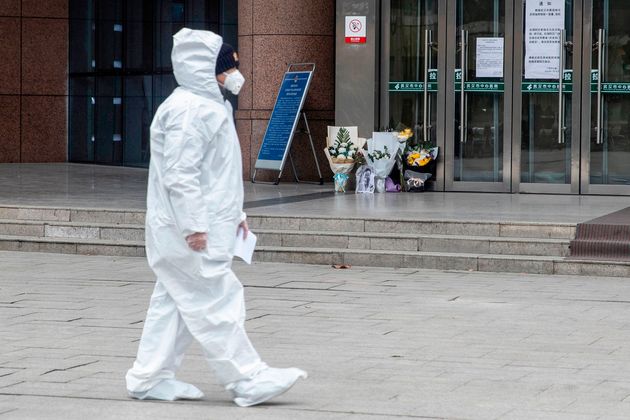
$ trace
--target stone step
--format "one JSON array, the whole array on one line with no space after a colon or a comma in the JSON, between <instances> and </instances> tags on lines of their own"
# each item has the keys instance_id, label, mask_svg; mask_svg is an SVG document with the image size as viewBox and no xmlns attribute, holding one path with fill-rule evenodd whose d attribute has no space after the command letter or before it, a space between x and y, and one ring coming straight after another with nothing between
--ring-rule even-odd
<instances>
[{"instance_id":1,"label":"stone step","mask_svg":"<svg viewBox=\"0 0 630 420\"><path fill-rule=\"evenodd\" d=\"M562 239L572 239L575 234L576 224L564 223L510 222L474 221L455 221L431 219L423 220L364 218L366 219L316 217L280 216L255 216L248 216L248 223L253 230L309 231L330 232L354 232L419 234L499 237Z\"/></svg>"},{"instance_id":2,"label":"stone step","mask_svg":"<svg viewBox=\"0 0 630 420\"><path fill-rule=\"evenodd\" d=\"M413 251L434 252L527 255L559 256L564 257L568 256L570 252L568 239L544 239L483 236L431 235L402 234L390 233L338 232L282 231L260 229L256 231L259 246L348 249L367 250Z\"/></svg>"},{"instance_id":3,"label":"stone step","mask_svg":"<svg viewBox=\"0 0 630 420\"><path fill-rule=\"evenodd\" d=\"M29 220L0 220L0 235L60 238L95 239L133 241L144 241L144 225L124 224L92 223L70 222L37 221Z\"/></svg>"},{"instance_id":4,"label":"stone step","mask_svg":"<svg viewBox=\"0 0 630 420\"><path fill-rule=\"evenodd\" d=\"M569 241L562 239L538 239L528 238L440 235L423 235L396 233L335 232L281 231L261 229L256 231L259 237L259 245L298 247L417 251L460 252L470 252L496 254L569 256ZM0 220L0 235L54 238L74 238L81 239L123 241L144 241L144 227L140 225L30 221Z\"/></svg>"},{"instance_id":5,"label":"stone step","mask_svg":"<svg viewBox=\"0 0 630 420\"><path fill-rule=\"evenodd\" d=\"M372 266L451 270L466 270L496 272L511 272L545 274L558 274L630 277L630 263L605 261L573 260L561 257L488 254L475 253L432 252L319 248L258 246L255 256L255 261L329 265L334 264L349 264L359 266ZM0 251L42 252L71 254L142 257L146 256L143 242L139 241L69 238L54 238L0 235Z\"/></svg>"},{"instance_id":6,"label":"stone step","mask_svg":"<svg viewBox=\"0 0 630 420\"><path fill-rule=\"evenodd\" d=\"M435 219L418 220L400 219L365 218L278 216L249 215L248 220L253 230L262 229L307 231L348 232L407 233L422 234L534 238L572 239L575 235L576 224L565 223L508 222L500 221L455 221ZM14 206L0 206L0 219L8 220L60 222L104 224L144 225L145 211L134 210L82 209Z\"/></svg>"},{"instance_id":7,"label":"stone step","mask_svg":"<svg viewBox=\"0 0 630 420\"><path fill-rule=\"evenodd\" d=\"M144 242L140 241L109 240L103 239L61 238L55 238L20 236L0 235L0 251L43 252L69 254L142 257L146 256Z\"/></svg>"},{"instance_id":8,"label":"stone step","mask_svg":"<svg viewBox=\"0 0 630 420\"><path fill-rule=\"evenodd\" d=\"M630 276L630 263L626 262L573 260L561 257L535 256L501 255L470 253L422 252L362 250L320 248L277 247L266 246L257 248L256 261L269 262L313 264L322 265L345 264L360 266L431 269L494 272L509 272L554 275L554 274L622 277Z\"/></svg>"},{"instance_id":9,"label":"stone step","mask_svg":"<svg viewBox=\"0 0 630 420\"><path fill-rule=\"evenodd\" d=\"M64 222L95 223L118 224L136 224L143 225L145 218L145 212L140 210L121 210L99 209L64 208L25 206L6 206L0 206L0 219L7 220Z\"/></svg>"}]
</instances>

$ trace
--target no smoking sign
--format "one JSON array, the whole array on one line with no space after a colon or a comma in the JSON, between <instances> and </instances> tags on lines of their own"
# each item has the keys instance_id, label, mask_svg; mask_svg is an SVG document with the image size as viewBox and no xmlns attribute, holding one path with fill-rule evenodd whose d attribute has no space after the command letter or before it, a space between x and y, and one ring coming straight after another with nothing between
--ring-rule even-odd
<instances>
[{"instance_id":1,"label":"no smoking sign","mask_svg":"<svg viewBox=\"0 0 630 420\"><path fill-rule=\"evenodd\" d=\"M366 16L345 16L345 43L358 44L366 43Z\"/></svg>"}]
</instances>

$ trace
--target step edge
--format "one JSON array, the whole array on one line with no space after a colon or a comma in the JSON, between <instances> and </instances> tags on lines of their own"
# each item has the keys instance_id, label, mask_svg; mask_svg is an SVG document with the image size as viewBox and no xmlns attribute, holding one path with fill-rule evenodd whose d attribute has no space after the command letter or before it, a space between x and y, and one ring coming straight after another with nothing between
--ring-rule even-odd
<instances>
[{"instance_id":1,"label":"step edge","mask_svg":"<svg viewBox=\"0 0 630 420\"><path fill-rule=\"evenodd\" d=\"M404 251L396 252L392 251L372 250L322 249L306 248L264 247L258 247L255 252L290 252L313 253L342 254L385 255L419 256L438 257L469 258L480 260L500 260L507 261L512 260L524 262L529 261L535 262L560 263L568 264L573 263L577 263L591 265L608 265L624 267L630 267L630 261L592 260L573 259L569 257L551 256L541 256L494 254L447 253L414 251Z\"/></svg>"},{"instance_id":2,"label":"step edge","mask_svg":"<svg viewBox=\"0 0 630 420\"><path fill-rule=\"evenodd\" d=\"M335 217L316 215L277 215L255 214L248 213L248 218L291 219L304 219L327 220L335 221L344 220L371 222L392 222L415 223L440 223L465 224L513 226L529 225L543 227L547 226L570 227L576 227L580 222L571 223L565 222L547 222L525 221L507 221L503 220L489 221L462 220L446 219L424 219L420 220L416 219L394 218L382 218L353 216L341 217Z\"/></svg>"},{"instance_id":3,"label":"step edge","mask_svg":"<svg viewBox=\"0 0 630 420\"><path fill-rule=\"evenodd\" d=\"M267 234L323 236L331 237L334 236L343 236L367 238L402 239L454 239L475 240L499 242L533 242L553 244L567 244L572 240L568 238L547 238L525 237L497 236L481 236L437 234L414 234L392 233L370 232L343 232L321 231L274 230L272 229L251 229L255 234Z\"/></svg>"},{"instance_id":4,"label":"step edge","mask_svg":"<svg viewBox=\"0 0 630 420\"><path fill-rule=\"evenodd\" d=\"M406 251L384 250L365 250L353 249L331 248L318 248L261 246L256 248L256 252L292 252L315 253L322 253L329 254L342 253L386 255L419 256L438 256L449 257L499 259L539 260L550 261L563 261L565 257L555 256L540 256L501 254L465 253L452 253L432 251Z\"/></svg>"},{"instance_id":5,"label":"step edge","mask_svg":"<svg viewBox=\"0 0 630 420\"><path fill-rule=\"evenodd\" d=\"M85 245L125 246L145 247L145 243L140 241L118 240L99 239L77 238L42 237L24 236L0 235L0 242L32 242L53 243Z\"/></svg>"},{"instance_id":6,"label":"step edge","mask_svg":"<svg viewBox=\"0 0 630 420\"><path fill-rule=\"evenodd\" d=\"M0 219L0 225L15 225L44 226L80 227L95 228L109 228L132 229L145 229L145 224L122 224L110 223L88 222L57 221L46 220L17 219Z\"/></svg>"}]
</instances>

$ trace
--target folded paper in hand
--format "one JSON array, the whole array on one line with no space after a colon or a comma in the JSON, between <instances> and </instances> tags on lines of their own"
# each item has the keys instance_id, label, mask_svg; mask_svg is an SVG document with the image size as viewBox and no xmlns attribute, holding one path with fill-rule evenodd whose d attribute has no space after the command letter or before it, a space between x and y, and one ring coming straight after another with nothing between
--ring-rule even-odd
<instances>
[{"instance_id":1,"label":"folded paper in hand","mask_svg":"<svg viewBox=\"0 0 630 420\"><path fill-rule=\"evenodd\" d=\"M244 239L243 234L243 230L239 228L234 248L234 256L239 257L248 264L251 264L253 255L257 240L256 236L253 232L249 231L246 239Z\"/></svg>"}]
</instances>

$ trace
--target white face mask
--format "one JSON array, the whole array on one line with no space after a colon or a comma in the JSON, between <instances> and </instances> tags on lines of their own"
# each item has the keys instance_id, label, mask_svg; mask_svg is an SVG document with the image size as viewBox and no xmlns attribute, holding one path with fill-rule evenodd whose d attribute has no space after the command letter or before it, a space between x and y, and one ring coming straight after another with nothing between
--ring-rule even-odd
<instances>
[{"instance_id":1,"label":"white face mask","mask_svg":"<svg viewBox=\"0 0 630 420\"><path fill-rule=\"evenodd\" d=\"M236 71L229 73L223 73L226 77L224 83L224 87L234 95L238 95L243 86L245 82L245 78L237 69Z\"/></svg>"}]
</instances>

